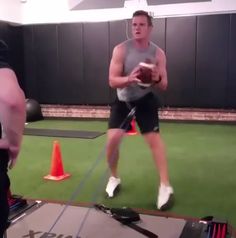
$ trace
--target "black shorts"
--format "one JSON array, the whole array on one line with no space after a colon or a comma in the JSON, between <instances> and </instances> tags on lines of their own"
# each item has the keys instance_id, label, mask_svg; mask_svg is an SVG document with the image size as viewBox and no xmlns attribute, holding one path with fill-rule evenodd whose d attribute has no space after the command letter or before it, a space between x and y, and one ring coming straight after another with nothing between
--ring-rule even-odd
<instances>
[{"instance_id":1,"label":"black shorts","mask_svg":"<svg viewBox=\"0 0 236 238\"><path fill-rule=\"evenodd\" d=\"M0 237L3 237L3 234L7 226L8 217L9 213L8 194L9 189L10 185L10 181L8 175L7 176L8 158L8 150L0 149Z\"/></svg>"},{"instance_id":2,"label":"black shorts","mask_svg":"<svg viewBox=\"0 0 236 238\"><path fill-rule=\"evenodd\" d=\"M155 96L151 93L148 94L142 98L136 101L130 102L128 103L120 101L117 98L116 100L111 106L109 124L109 129L116 128L121 128L121 126L129 113L131 108L135 106L136 106L135 119L139 127L140 131L142 134L150 132L159 132L159 127L158 106L158 102Z\"/></svg>"}]
</instances>

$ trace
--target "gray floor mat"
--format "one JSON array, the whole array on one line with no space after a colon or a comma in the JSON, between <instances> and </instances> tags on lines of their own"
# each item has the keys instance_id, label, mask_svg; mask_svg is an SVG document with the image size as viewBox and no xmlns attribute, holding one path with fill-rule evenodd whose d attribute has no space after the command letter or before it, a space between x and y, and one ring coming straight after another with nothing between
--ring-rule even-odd
<instances>
[{"instance_id":1,"label":"gray floor mat","mask_svg":"<svg viewBox=\"0 0 236 238\"><path fill-rule=\"evenodd\" d=\"M142 238L145 236L130 228L122 224L100 211L83 207L73 206L68 206L62 216L52 230L48 233L58 216L64 208L64 205L49 203L45 203L29 214L26 214L11 225L7 232L8 238L35 237L49 237L72 238L76 238L81 224L87 212L89 211L88 216L80 233L79 234L79 238ZM168 218L157 216L140 214L141 220L138 224L141 228L147 229L158 235L159 238L178 238L182 231L186 221L182 219L172 218Z\"/></svg>"},{"instance_id":2,"label":"gray floor mat","mask_svg":"<svg viewBox=\"0 0 236 238\"><path fill-rule=\"evenodd\" d=\"M47 129L26 128L25 128L24 133L24 135L42 136L51 137L57 137L76 138L93 139L95 138L104 134L105 134L104 132L88 131L79 131L65 130Z\"/></svg>"}]
</instances>

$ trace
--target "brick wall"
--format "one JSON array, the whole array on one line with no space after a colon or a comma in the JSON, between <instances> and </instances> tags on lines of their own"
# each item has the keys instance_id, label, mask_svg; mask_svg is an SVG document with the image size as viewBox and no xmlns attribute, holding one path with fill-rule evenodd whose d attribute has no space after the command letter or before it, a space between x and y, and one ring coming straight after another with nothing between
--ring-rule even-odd
<instances>
[{"instance_id":1,"label":"brick wall","mask_svg":"<svg viewBox=\"0 0 236 238\"><path fill-rule=\"evenodd\" d=\"M159 114L161 120L173 120L194 121L211 121L236 122L236 110L225 110L203 109L179 108L164 108L160 110ZM109 116L109 106L87 106L65 105L41 105L42 112L44 117L53 118L53 117L58 118L88 118L107 119Z\"/></svg>"}]
</instances>

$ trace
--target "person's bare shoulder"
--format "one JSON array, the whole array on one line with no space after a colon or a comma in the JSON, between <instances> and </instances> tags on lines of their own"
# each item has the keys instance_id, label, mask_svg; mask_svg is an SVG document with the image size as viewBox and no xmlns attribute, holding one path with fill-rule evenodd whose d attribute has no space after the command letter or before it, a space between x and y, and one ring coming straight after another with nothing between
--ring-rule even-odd
<instances>
[{"instance_id":1,"label":"person's bare shoulder","mask_svg":"<svg viewBox=\"0 0 236 238\"><path fill-rule=\"evenodd\" d=\"M159 47L157 47L156 53L156 57L158 61L161 60L165 60L166 59L166 55L164 51L164 50Z\"/></svg>"},{"instance_id":2,"label":"person's bare shoulder","mask_svg":"<svg viewBox=\"0 0 236 238\"><path fill-rule=\"evenodd\" d=\"M120 54L124 54L125 48L125 43L123 42L119 44L114 47L114 52L116 52Z\"/></svg>"},{"instance_id":3,"label":"person's bare shoulder","mask_svg":"<svg viewBox=\"0 0 236 238\"><path fill-rule=\"evenodd\" d=\"M114 47L113 51L112 60L116 62L122 62L124 60L125 50L125 46L124 42L123 42L119 44Z\"/></svg>"},{"instance_id":4,"label":"person's bare shoulder","mask_svg":"<svg viewBox=\"0 0 236 238\"><path fill-rule=\"evenodd\" d=\"M1 78L13 79L16 80L16 76L14 71L10 68L0 68L0 72Z\"/></svg>"}]
</instances>

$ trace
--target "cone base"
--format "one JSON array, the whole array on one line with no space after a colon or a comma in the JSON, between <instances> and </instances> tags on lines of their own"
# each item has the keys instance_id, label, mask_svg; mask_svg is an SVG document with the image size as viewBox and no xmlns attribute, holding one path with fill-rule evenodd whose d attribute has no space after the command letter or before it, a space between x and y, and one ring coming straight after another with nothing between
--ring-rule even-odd
<instances>
[{"instance_id":1,"label":"cone base","mask_svg":"<svg viewBox=\"0 0 236 238\"><path fill-rule=\"evenodd\" d=\"M139 133L135 132L127 132L127 135L137 135Z\"/></svg>"},{"instance_id":2,"label":"cone base","mask_svg":"<svg viewBox=\"0 0 236 238\"><path fill-rule=\"evenodd\" d=\"M64 174L60 176L54 176L50 175L44 176L44 179L58 181L63 180L70 177L71 175L67 173L65 174Z\"/></svg>"}]
</instances>

